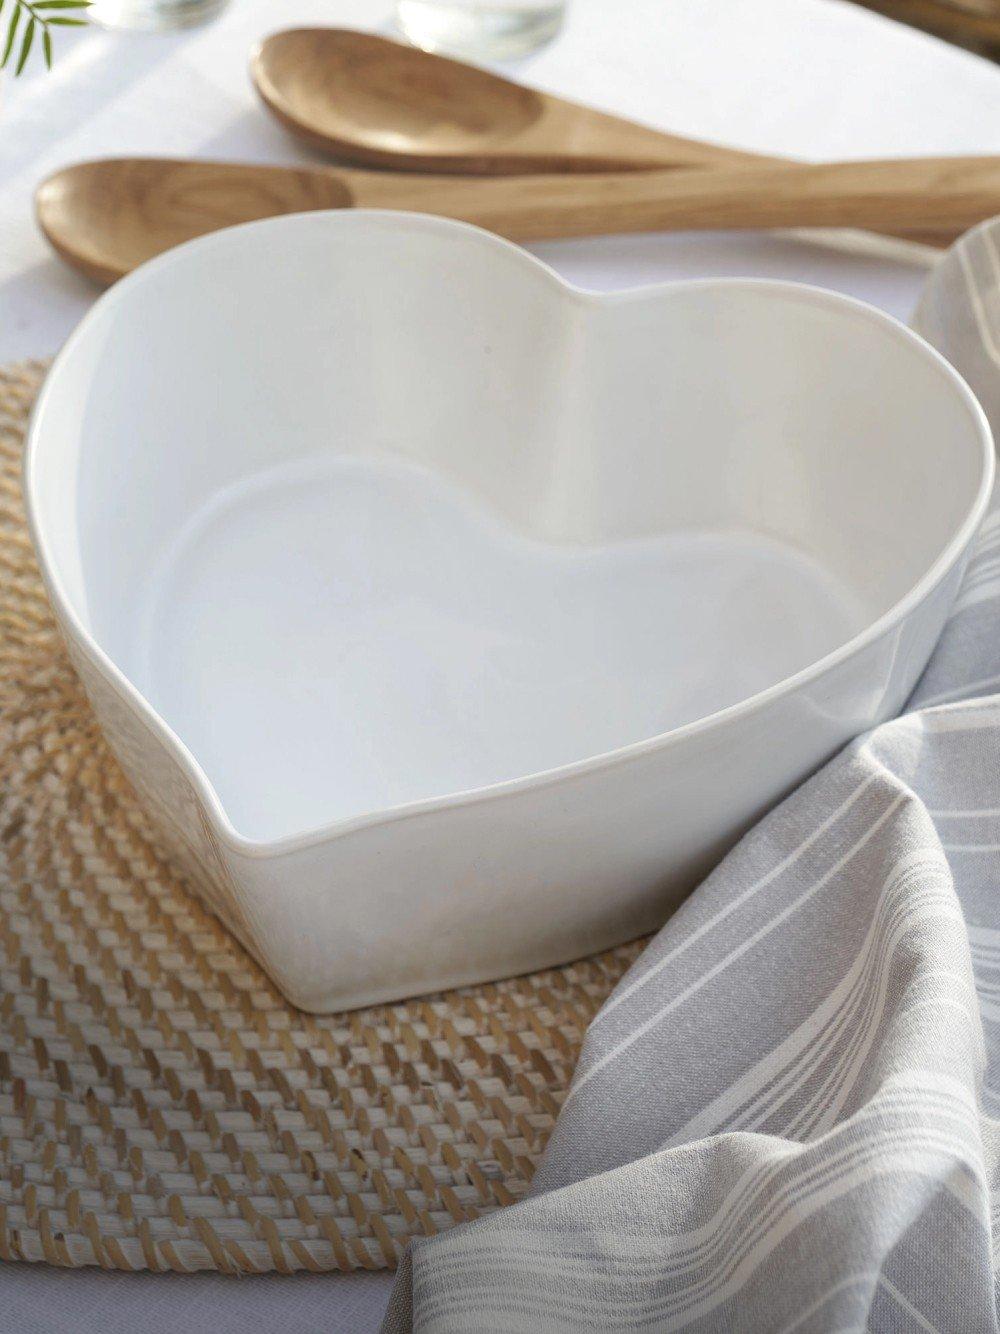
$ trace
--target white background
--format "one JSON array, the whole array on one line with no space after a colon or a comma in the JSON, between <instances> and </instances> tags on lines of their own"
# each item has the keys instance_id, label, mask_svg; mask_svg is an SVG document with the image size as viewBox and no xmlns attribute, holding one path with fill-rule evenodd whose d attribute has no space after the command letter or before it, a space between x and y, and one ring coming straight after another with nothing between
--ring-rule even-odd
<instances>
[{"instance_id":1,"label":"white background","mask_svg":"<svg viewBox=\"0 0 1000 1334\"><path fill-rule=\"evenodd\" d=\"M1000 151L1000 68L835 0L573 0L563 36L513 71L526 82L679 132L794 156L822 158ZM31 192L44 174L79 158L127 154L193 155L291 162L312 160L264 116L247 82L247 58L254 41L277 28L312 22L389 30L391 6L379 0L236 0L214 25L177 35L117 35L96 30L57 33L55 70L0 84L0 362L53 353L98 292L51 257L31 218ZM57 1330L191 1334L279 1330L284 1333L364 1334L379 1324L392 1279L384 1275L228 1278L48 1270L45 1266L2 1266L0 1270L0 1332ZM792 277L851 292L907 319L925 274L922 262L861 256L772 236L701 234L615 238L548 244L533 248L573 282L599 288L633 286L682 276L732 274Z\"/></svg>"}]
</instances>

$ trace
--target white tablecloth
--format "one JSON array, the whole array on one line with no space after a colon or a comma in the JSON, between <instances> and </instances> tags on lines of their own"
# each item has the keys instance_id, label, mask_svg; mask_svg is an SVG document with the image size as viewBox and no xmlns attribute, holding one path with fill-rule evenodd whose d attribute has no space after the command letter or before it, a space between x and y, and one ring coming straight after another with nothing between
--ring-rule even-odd
<instances>
[{"instance_id":1,"label":"white tablecloth","mask_svg":"<svg viewBox=\"0 0 1000 1334\"><path fill-rule=\"evenodd\" d=\"M567 27L556 43L519 65L518 76L537 85L675 130L753 148L819 158L1000 151L1000 69L835 0L572 0ZM56 69L0 86L0 362L53 352L96 295L95 289L52 259L31 220L31 192L42 175L69 161L108 154L153 153L282 161L310 161L259 109L246 78L247 53L255 40L280 26L321 23L388 29L390 6L381 0L234 0L229 10L210 27L176 35L119 35L95 31L59 33ZM0 1333L69 1328L111 1334L169 1329L173 1334L267 1331L360 1334L378 1328L391 1280L385 1275L276 1277L233 1280L217 1276L125 1275L0 1265ZM701 234L599 239L541 245L534 249L573 282L599 288L630 286L681 276L729 273L794 277L853 293L907 319L924 276L923 265L848 254L779 237Z\"/></svg>"}]
</instances>

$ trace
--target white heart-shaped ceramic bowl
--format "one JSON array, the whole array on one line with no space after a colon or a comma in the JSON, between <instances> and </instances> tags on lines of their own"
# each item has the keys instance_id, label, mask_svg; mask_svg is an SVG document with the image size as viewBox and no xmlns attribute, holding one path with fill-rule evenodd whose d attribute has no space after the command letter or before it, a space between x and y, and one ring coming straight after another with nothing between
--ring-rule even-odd
<instances>
[{"instance_id":1,"label":"white heart-shaped ceramic bowl","mask_svg":"<svg viewBox=\"0 0 1000 1334\"><path fill-rule=\"evenodd\" d=\"M467 226L402 214L342 212L286 217L202 238L142 268L99 301L56 360L32 420L25 482L35 541L57 615L109 741L194 883L296 1004L324 1011L551 965L651 930L753 819L846 741L902 706L938 637L991 486L993 455L986 419L966 386L937 354L894 320L841 296L782 283L711 280L601 297L574 290L516 247Z\"/></svg>"}]
</instances>

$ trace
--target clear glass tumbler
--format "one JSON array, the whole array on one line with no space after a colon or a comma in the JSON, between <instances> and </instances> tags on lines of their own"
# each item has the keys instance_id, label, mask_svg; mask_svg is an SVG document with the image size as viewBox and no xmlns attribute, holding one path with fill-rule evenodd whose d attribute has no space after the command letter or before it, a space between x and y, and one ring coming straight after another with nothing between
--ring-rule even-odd
<instances>
[{"instance_id":1,"label":"clear glass tumbler","mask_svg":"<svg viewBox=\"0 0 1000 1334\"><path fill-rule=\"evenodd\" d=\"M108 28L127 30L169 30L194 26L209 21L227 6L228 0L94 0L88 11L88 19Z\"/></svg>"},{"instance_id":2,"label":"clear glass tumbler","mask_svg":"<svg viewBox=\"0 0 1000 1334\"><path fill-rule=\"evenodd\" d=\"M508 59L524 55L552 38L561 27L567 0L397 0L397 25L405 37L413 44L426 50L483 59Z\"/></svg>"}]
</instances>

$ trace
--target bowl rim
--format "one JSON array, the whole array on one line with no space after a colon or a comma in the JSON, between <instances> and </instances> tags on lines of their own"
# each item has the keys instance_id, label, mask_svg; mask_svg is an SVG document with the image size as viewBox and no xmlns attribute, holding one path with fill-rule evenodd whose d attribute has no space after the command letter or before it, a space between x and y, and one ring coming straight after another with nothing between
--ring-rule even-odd
<instances>
[{"instance_id":1,"label":"bowl rim","mask_svg":"<svg viewBox=\"0 0 1000 1334\"><path fill-rule=\"evenodd\" d=\"M138 715L180 767L212 820L216 837L233 852L245 858L268 859L314 848L348 834L446 810L499 800L622 763L715 730L805 686L863 650L900 624L946 577L973 538L987 508L994 482L995 460L992 432L983 408L960 373L919 334L888 313L860 299L810 284L785 279L718 277L671 280L608 292L580 289L520 246L471 224L431 215L383 209L314 210L250 222L199 237L169 250L126 275L94 302L54 358L29 417L23 460L23 486L29 530L50 601L81 652L132 712ZM375 221L411 231L425 230L464 235L468 242L511 257L549 282L562 298L586 305L626 304L694 290L758 290L813 303L864 319L913 349L933 371L945 379L968 412L982 454L979 483L973 502L943 548L912 587L886 611L832 651L793 674L729 706L653 736L557 766L478 787L397 804L271 839L256 839L242 834L233 824L211 780L196 757L86 628L66 591L46 537L43 507L36 493L37 460L42 452L48 404L57 392L61 366L89 335L92 326L151 278L186 261L189 255L227 246L233 234L299 227L303 225L366 226Z\"/></svg>"}]
</instances>

